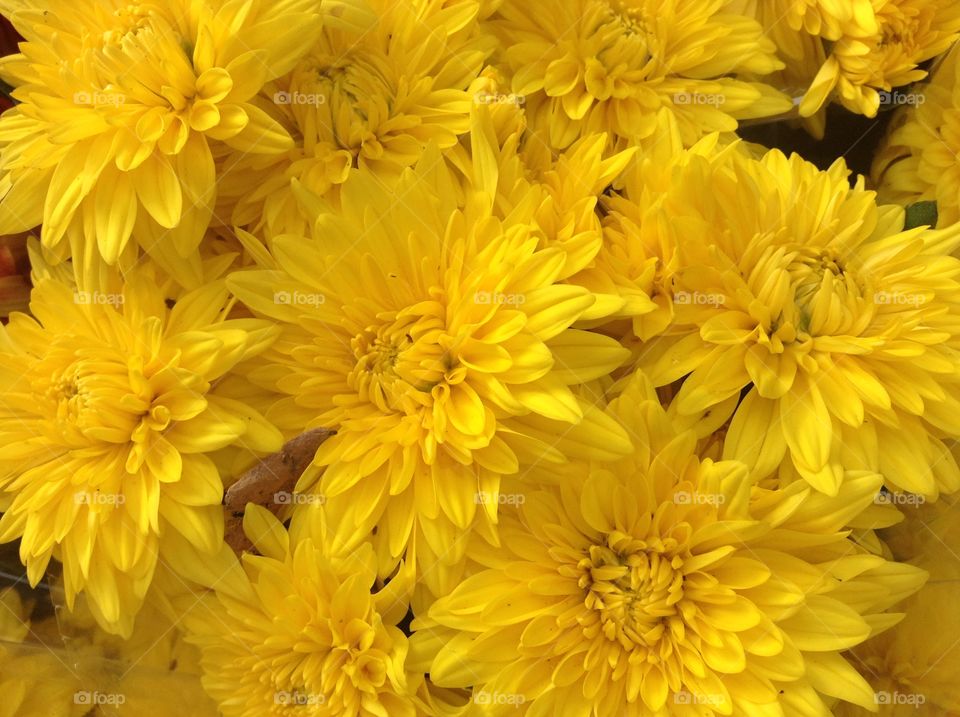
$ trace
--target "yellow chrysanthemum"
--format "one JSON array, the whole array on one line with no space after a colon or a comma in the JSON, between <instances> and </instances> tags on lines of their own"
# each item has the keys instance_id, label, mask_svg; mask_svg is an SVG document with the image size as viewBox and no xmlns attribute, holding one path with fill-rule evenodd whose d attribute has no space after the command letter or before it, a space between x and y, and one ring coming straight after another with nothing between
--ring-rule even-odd
<instances>
[{"instance_id":1,"label":"yellow chrysanthemum","mask_svg":"<svg viewBox=\"0 0 960 717\"><path fill-rule=\"evenodd\" d=\"M104 287L113 286L117 275L146 271L150 272L157 290L173 302L195 288L222 280L230 271L252 265L253 261L245 252L234 231L218 227L207 232L201 246L188 258L153 255L141 255L112 268L91 254L65 261L59 261L44 250L38 236L30 235L26 241L30 270L30 285L35 285L45 279L52 279L69 286L75 292L79 286L94 287L102 293L108 293ZM28 298L22 310L28 312L29 290Z\"/></svg>"},{"instance_id":2,"label":"yellow chrysanthemum","mask_svg":"<svg viewBox=\"0 0 960 717\"><path fill-rule=\"evenodd\" d=\"M500 548L475 543L473 554L481 568L414 622L413 658L435 653L429 667L432 682L447 687L475 687L471 715L498 714L498 705L519 705L522 714L588 717L638 717L642 715L826 715L825 698L837 697L866 706L873 705L873 691L841 653L899 618L883 611L922 585L924 572L865 552L842 531L847 520L871 504L882 477L866 472L851 473L838 499L827 498L800 481L775 491L756 487L743 463L697 459L695 433L674 431L648 380L638 373L608 409L635 436L636 452L614 463L575 463L553 471L543 489L525 492L516 516L505 514L500 527Z\"/></svg>"},{"instance_id":3,"label":"yellow chrysanthemum","mask_svg":"<svg viewBox=\"0 0 960 717\"><path fill-rule=\"evenodd\" d=\"M901 504L906 520L881 534L889 542L894 556L929 571L930 578L925 586L900 606L907 615L900 624L872 639L855 650L851 659L871 682L875 690L881 717L898 717L921 714L925 717L946 717L960 713L960 686L957 681L957 664L960 657L960 612L957 608L956 592L960 581L960 522L957 518L958 499L953 497L917 507L908 501ZM852 717L863 712L844 707L835 711L838 717Z\"/></svg>"},{"instance_id":4,"label":"yellow chrysanthemum","mask_svg":"<svg viewBox=\"0 0 960 717\"><path fill-rule=\"evenodd\" d=\"M681 137L667 110L662 109L657 116L661 126L650 145L621 178L620 193L612 192L602 198L599 213L602 217L602 245L592 261L571 278L571 282L589 288L611 310L597 322L607 333L626 338L628 346L635 340L645 341L661 333L668 327L674 316L673 297L663 289L668 286L677 267L679 238L664 212L664 205L669 202L674 173L698 156L715 157L717 135L708 136L696 143L688 152L684 152ZM727 151L736 151L732 144Z\"/></svg>"},{"instance_id":5,"label":"yellow chrysanthemum","mask_svg":"<svg viewBox=\"0 0 960 717\"><path fill-rule=\"evenodd\" d=\"M789 83L800 82L803 95L798 108L802 117L813 117L833 99L853 112L874 117L883 100L881 94L922 79L927 73L918 66L949 48L960 32L960 7L951 0L774 0L745 0L753 10L749 13L762 21L780 50L787 67L780 79ZM816 127L822 133L822 117Z\"/></svg>"},{"instance_id":6,"label":"yellow chrysanthemum","mask_svg":"<svg viewBox=\"0 0 960 717\"><path fill-rule=\"evenodd\" d=\"M774 0L767 5L794 30L802 30L813 35L817 35L829 40L838 40L845 34L864 36L876 33L878 27L873 2L868 0Z\"/></svg>"},{"instance_id":7,"label":"yellow chrysanthemum","mask_svg":"<svg viewBox=\"0 0 960 717\"><path fill-rule=\"evenodd\" d=\"M929 83L914 88L915 97L923 99L912 106L904 107L892 121L891 129L880 148L872 166L872 177L877 185L880 198L887 202L907 205L919 201L936 201L938 213L937 227L946 227L960 221L960 74L960 50L955 49L945 57Z\"/></svg>"},{"instance_id":8,"label":"yellow chrysanthemum","mask_svg":"<svg viewBox=\"0 0 960 717\"><path fill-rule=\"evenodd\" d=\"M311 221L299 206L290 183L294 180L321 196L345 181L352 166L368 170L384 181L394 181L402 170L418 161L426 144L431 141L446 150L469 128L468 118L474 98L469 91L492 47L477 32L478 3L472 0L447 3L434 0L352 0L326 15L324 33L292 71L267 87L276 108L276 115L296 139L296 146L279 158L245 157L225 169L232 176L227 193L237 195L233 223L266 229L268 235L287 232L304 233Z\"/></svg>"},{"instance_id":9,"label":"yellow chrysanthemum","mask_svg":"<svg viewBox=\"0 0 960 717\"><path fill-rule=\"evenodd\" d=\"M826 60L825 41L835 41L846 35L853 37L872 36L878 31L872 0L741 0L734 6L742 13L755 18L760 22L769 38L775 43L779 57L786 66L764 78L766 82L794 95L794 103L799 104L817 73ZM822 110L801 118L801 124L815 137L822 138L825 132L826 110Z\"/></svg>"},{"instance_id":10,"label":"yellow chrysanthemum","mask_svg":"<svg viewBox=\"0 0 960 717\"><path fill-rule=\"evenodd\" d=\"M15 87L13 94L21 103L0 117L0 233L12 233L43 225L42 241L62 258L71 250L79 256L90 241L109 264L115 263L128 247L135 252L132 234L146 251L172 257L189 255L199 243L210 222L216 194L216 171L210 142L221 142L236 152L267 154L284 152L294 144L284 128L257 104L256 95L266 82L288 72L319 30L319 19L310 0L238 3L215 0L131 4L123 0L98 0L88 3L4 1L0 7L26 39L19 53L0 61L0 76Z\"/></svg>"},{"instance_id":11,"label":"yellow chrysanthemum","mask_svg":"<svg viewBox=\"0 0 960 717\"><path fill-rule=\"evenodd\" d=\"M465 202L472 193L485 192L492 197L499 213L508 215L515 211L530 212L540 234L540 248L561 249L567 257L558 277L565 280L591 265L603 247L602 223L599 214L600 199L636 157L635 147L615 154L606 151L607 137L603 133L581 138L564 152L556 155L544 144L523 131L523 125L516 125L517 115L505 107L477 107L471 115L470 137L444 155L460 183L459 201ZM582 316L581 320L609 317L624 301L619 297L598 295L595 302Z\"/></svg>"},{"instance_id":12,"label":"yellow chrysanthemum","mask_svg":"<svg viewBox=\"0 0 960 717\"><path fill-rule=\"evenodd\" d=\"M65 717L84 717L89 707L75 704L73 697L79 683L56 654L42 646L25 642L35 629L30 616L31 606L22 599L16 588L7 587L0 590L0 688L4 697L0 704L0 717L47 717L54 715Z\"/></svg>"},{"instance_id":13,"label":"yellow chrysanthemum","mask_svg":"<svg viewBox=\"0 0 960 717\"><path fill-rule=\"evenodd\" d=\"M338 432L318 450L314 467L302 476L299 490L311 489L323 469L317 488L326 498L325 512L340 525L336 544L348 547L377 525L375 544L385 577L409 546L418 564L433 566L423 577L434 590L447 590L464 549L459 534L472 526L496 521L499 478L519 472L521 465L581 454L614 455L628 449L628 437L569 387L605 375L626 359L626 352L609 338L570 327L592 309L595 298L584 288L560 284L570 258L560 242L551 247L534 217L543 195L536 188L503 216L491 206L499 177L482 136L473 137L483 182L458 206L456 183L435 151L430 149L416 172L409 170L393 193L385 192L369 174L357 173L343 187L339 212L318 207L317 238L281 237L274 240L274 269L235 273L228 283L254 311L280 321L284 332L262 368L253 369L250 377L287 395L268 414L285 428L293 431L326 426ZM596 252L600 235L590 240Z\"/></svg>"},{"instance_id":14,"label":"yellow chrysanthemum","mask_svg":"<svg viewBox=\"0 0 960 717\"><path fill-rule=\"evenodd\" d=\"M126 639L108 634L99 629L85 599L79 596L72 610L61 609L61 587L56 580L49 596L57 607L56 614L31 624L30 638L21 647L17 665L29 655L52 663L48 675L52 694L58 694L62 706L39 713L37 717L49 717L53 715L87 717L91 714L115 714L121 717L174 717L185 714L195 717L217 717L216 705L204 692L200 678L199 649L185 641L178 615L174 621L157 610L148 602L138 614L132 634ZM31 714L13 711L12 717Z\"/></svg>"},{"instance_id":15,"label":"yellow chrysanthemum","mask_svg":"<svg viewBox=\"0 0 960 717\"><path fill-rule=\"evenodd\" d=\"M81 590L87 592L92 610L104 629L128 635L161 555L173 565L187 557L165 551L164 537L180 532L201 552L215 551L222 542L222 483L214 464L204 454L240 440L254 450L273 451L283 442L279 433L246 404L217 394L215 383L240 361L263 350L276 337L276 328L261 320L226 318L232 302L221 280L185 295L169 309L149 272L133 274L113 292L72 288L50 279L39 282L30 301L33 318L16 313L0 334L0 496L5 511L0 522L0 541L20 540L20 554L33 584L41 578L52 556L62 562L68 605Z\"/></svg>"},{"instance_id":16,"label":"yellow chrysanthemum","mask_svg":"<svg viewBox=\"0 0 960 717\"><path fill-rule=\"evenodd\" d=\"M685 142L690 145L706 132L736 130L738 119L772 116L790 109L789 99L765 84L737 79L744 72L764 76L783 65L775 58L775 47L755 20L730 10L730 0L669 0L572 0L568 2L506 0L490 23L501 41L504 61L513 75L513 91L524 98L531 125L554 147L564 148L586 133L607 132L619 146L648 138L655 128L658 108L667 106L680 122Z\"/></svg>"},{"instance_id":17,"label":"yellow chrysanthemum","mask_svg":"<svg viewBox=\"0 0 960 717\"><path fill-rule=\"evenodd\" d=\"M960 6L950 0L886 0L877 3L876 14L878 30L876 34L867 38L844 36L832 45L830 54L814 79L800 106L801 115L812 115L833 96L848 109L872 117L876 115L881 99L879 93L922 79L927 74L917 66L948 49L960 34Z\"/></svg>"},{"instance_id":18,"label":"yellow chrysanthemum","mask_svg":"<svg viewBox=\"0 0 960 717\"><path fill-rule=\"evenodd\" d=\"M260 555L244 554L241 568L229 551L222 555L216 571L233 577L216 585L216 591L186 613L187 638L202 649L203 684L225 717L290 716L308 714L314 717L412 717L434 713L417 693L423 690L423 677L406 670L407 638L396 625L406 614L410 580L398 575L385 587L376 588L376 559L369 543L346 556L331 554L323 545L315 543L296 521L290 532L265 509L250 504L245 512L244 529Z\"/></svg>"},{"instance_id":19,"label":"yellow chrysanthemum","mask_svg":"<svg viewBox=\"0 0 960 717\"><path fill-rule=\"evenodd\" d=\"M606 200L606 243L597 263L601 276L573 277L595 291L614 291L634 301L639 318L603 329L623 337L659 387L684 379L676 399L679 413L693 415L719 410L734 411L725 457L741 459L764 476L788 455L794 471L821 490L835 494L845 466L881 471L891 487L931 496L960 487L960 469L941 439L956 435L958 334L960 261L948 255L960 240L960 231L902 230L903 210L878 206L860 177L852 188L842 159L826 171L774 150L757 160L733 146L717 153L709 138L691 152L678 154L663 170L652 166L658 154L629 171L623 193ZM843 452L858 457L856 465L840 460Z\"/></svg>"},{"instance_id":20,"label":"yellow chrysanthemum","mask_svg":"<svg viewBox=\"0 0 960 717\"><path fill-rule=\"evenodd\" d=\"M78 703L75 698L78 692L80 683L64 664L63 659L42 647L27 644L13 645L0 644L0 686L3 690L4 699L0 705L0 717L48 717L55 715L66 717L87 717L91 706Z\"/></svg>"},{"instance_id":21,"label":"yellow chrysanthemum","mask_svg":"<svg viewBox=\"0 0 960 717\"><path fill-rule=\"evenodd\" d=\"M2 717L88 717L92 714L116 714L122 717L173 717L187 713L194 717L214 717L217 713L214 703L204 694L200 680L199 650L185 641L176 624L149 607L141 611L130 639L125 640L100 631L81 596L72 611L56 609L56 615L50 615L50 600L59 608L61 588L56 584L35 590L36 599L25 604L12 587L0 592L0 682L5 698L0 707ZM33 621L31 612L45 615Z\"/></svg>"}]
</instances>

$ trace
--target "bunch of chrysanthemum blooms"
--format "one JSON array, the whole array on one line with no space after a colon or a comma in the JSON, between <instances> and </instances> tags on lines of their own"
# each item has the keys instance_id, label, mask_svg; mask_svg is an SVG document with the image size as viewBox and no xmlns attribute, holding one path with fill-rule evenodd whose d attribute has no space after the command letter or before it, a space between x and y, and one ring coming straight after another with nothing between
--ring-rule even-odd
<instances>
[{"instance_id":1,"label":"bunch of chrysanthemum blooms","mask_svg":"<svg viewBox=\"0 0 960 717\"><path fill-rule=\"evenodd\" d=\"M960 11L948 0L756 2L732 0L171 0L167 2L0 0L25 42L0 65L17 105L0 116L0 234L29 233L31 300L0 332L0 541L15 544L29 581L62 598L59 627L13 587L0 592L0 717L88 716L92 707L129 715L328 716L808 717L921 708L937 715L959 714L957 609L948 588L960 573L956 443L960 432L960 223L906 229L904 206L881 203L840 159L827 169L737 140L738 120L802 119L818 133L829 101L869 114L924 75L918 64L948 49L960 33ZM910 104L878 166L891 199L951 199L923 185L939 168L956 176L960 162L925 144L953 141L960 102L953 69L944 69L932 125Z\"/></svg>"}]
</instances>

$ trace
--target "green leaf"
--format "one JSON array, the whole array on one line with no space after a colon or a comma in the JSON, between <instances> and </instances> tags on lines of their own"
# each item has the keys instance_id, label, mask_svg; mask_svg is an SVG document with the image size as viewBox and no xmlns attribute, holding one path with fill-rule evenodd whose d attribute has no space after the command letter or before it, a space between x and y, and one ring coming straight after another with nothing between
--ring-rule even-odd
<instances>
[{"instance_id":1,"label":"green leaf","mask_svg":"<svg viewBox=\"0 0 960 717\"><path fill-rule=\"evenodd\" d=\"M927 225L933 227L937 224L938 216L937 205L935 201L920 201L906 207L905 230Z\"/></svg>"}]
</instances>

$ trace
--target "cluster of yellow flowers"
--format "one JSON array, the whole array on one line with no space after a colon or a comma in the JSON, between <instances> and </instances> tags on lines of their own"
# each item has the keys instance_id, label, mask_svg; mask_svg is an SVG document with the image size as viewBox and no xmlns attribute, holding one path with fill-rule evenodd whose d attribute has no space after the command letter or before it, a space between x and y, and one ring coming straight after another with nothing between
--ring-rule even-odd
<instances>
[{"instance_id":1,"label":"cluster of yellow flowers","mask_svg":"<svg viewBox=\"0 0 960 717\"><path fill-rule=\"evenodd\" d=\"M824 115L820 111L832 98L853 112L873 117L881 107L889 108L910 101L893 89L925 78L926 72L919 66L950 48L960 31L960 4L938 0L734 0L733 4L745 6L762 21L777 45L786 66L778 79L787 86L801 89L800 114L810 120L808 125L816 134L823 134Z\"/></svg>"},{"instance_id":2,"label":"cluster of yellow flowers","mask_svg":"<svg viewBox=\"0 0 960 717\"><path fill-rule=\"evenodd\" d=\"M0 235L23 235L31 279L30 304L0 325L0 543L11 543L28 583L51 591L55 614L21 583L0 590L0 717L96 716L351 717L797 717L960 714L960 615L953 595L960 570L960 108L960 3L944 0L0 0L23 42L0 65L16 106L0 115ZM882 105L900 105L872 172L879 195L840 158L827 168L737 138L741 121L795 120L822 135L827 103L872 117ZM936 201L936 227L910 220L905 206ZM290 446L319 435L301 464ZM922 63L942 55L929 84Z\"/></svg>"}]
</instances>

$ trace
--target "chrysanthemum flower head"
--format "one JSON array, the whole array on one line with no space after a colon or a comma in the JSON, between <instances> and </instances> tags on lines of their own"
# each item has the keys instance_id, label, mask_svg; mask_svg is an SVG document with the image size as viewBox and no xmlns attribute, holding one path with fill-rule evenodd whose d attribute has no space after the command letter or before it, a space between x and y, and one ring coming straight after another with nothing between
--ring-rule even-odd
<instances>
[{"instance_id":1,"label":"chrysanthemum flower head","mask_svg":"<svg viewBox=\"0 0 960 717\"><path fill-rule=\"evenodd\" d=\"M827 713L823 698L834 695L865 706L874 704L872 690L840 652L865 640L879 627L897 619L883 611L921 585L925 573L866 553L840 530L848 519L870 504L881 477L863 471L849 477L840 499L830 499L800 482L776 491L756 487L744 463L698 459L695 434L674 430L648 381L640 374L630 379L608 410L634 435L635 452L612 463L576 462L565 469L582 480L551 480L502 520L500 548L478 546L473 554L480 569L434 603L427 616L414 621L414 655L435 652L429 671L433 683L446 686L474 686L474 693L495 695L494 704L522 704L527 715L557 714L591 716L785 714Z\"/></svg>"},{"instance_id":2,"label":"chrysanthemum flower head","mask_svg":"<svg viewBox=\"0 0 960 717\"><path fill-rule=\"evenodd\" d=\"M0 118L0 232L25 231L43 223L42 242L62 257L94 240L99 253L112 265L129 246L132 234L146 251L184 257L195 249L210 222L216 193L216 172L210 142L222 142L237 152L269 154L288 150L294 143L283 127L258 106L255 97L266 82L288 71L319 30L319 17L308 0L286 0L280 3L173 2L132 4L119 0L100 0L90 3L4 3L18 30L26 39L19 54L4 58L0 71L21 103Z\"/></svg>"},{"instance_id":3,"label":"chrysanthemum flower head","mask_svg":"<svg viewBox=\"0 0 960 717\"><path fill-rule=\"evenodd\" d=\"M608 151L606 134L589 135L578 140L562 153L555 154L541 140L522 131L522 127L510 127L509 115L496 107L480 106L472 113L469 139L444 155L463 185L461 202L477 196L492 197L498 212L508 215L515 211L531 212L539 232L539 248L560 249L567 256L558 278L566 280L592 264L603 250L604 241L598 208L605 191L618 180L637 155L635 147L619 152ZM613 315L622 302L621 297L602 296L597 292L593 304L580 321Z\"/></svg>"},{"instance_id":4,"label":"chrysanthemum flower head","mask_svg":"<svg viewBox=\"0 0 960 717\"><path fill-rule=\"evenodd\" d=\"M154 607L158 593L153 586L142 611L138 613L132 633L125 638L107 633L100 629L85 597L79 595L71 610L63 610L62 581L58 576L48 575L48 582L34 592L40 604L34 611L39 617L30 623L30 633L20 649L14 651L15 659L1 671L23 676L29 700L26 704L47 704L47 711L31 712L26 706L18 705L24 711L3 712L9 703L0 708L3 717L60 715L64 717L88 717L92 704L102 711L113 710L122 715L130 714L139 717L173 717L187 713L196 717L217 717L216 705L204 692L200 679L199 649L187 642L178 616L165 615ZM48 662L46 689L38 689L24 679L31 667ZM45 602L51 602L56 609L51 615ZM54 695L60 705L54 706Z\"/></svg>"},{"instance_id":5,"label":"chrysanthemum flower head","mask_svg":"<svg viewBox=\"0 0 960 717\"><path fill-rule=\"evenodd\" d=\"M352 166L370 171L384 181L394 181L403 169L416 163L427 143L433 142L443 149L451 147L468 128L472 97L468 90L481 71L491 43L479 36L477 24L478 2L466 0L451 4L423 1L351 0L326 16L324 32L294 68L267 88L277 113L296 139L296 146L279 158L245 157L228 169L236 177L231 190L240 194L233 216L236 224L262 224L270 235L287 232L303 233L311 222L298 206L290 183L293 179L320 196L344 183ZM251 171L264 180L250 183Z\"/></svg>"},{"instance_id":6,"label":"chrysanthemum flower head","mask_svg":"<svg viewBox=\"0 0 960 717\"><path fill-rule=\"evenodd\" d=\"M33 292L30 317L16 313L0 334L0 488L4 511L0 524L0 541L20 540L20 554L32 583L38 583L52 557L61 560L68 606L81 590L87 593L92 611L105 629L127 635L152 578L160 554L174 566L184 556L164 551L163 536L179 532L201 552L215 551L222 541L221 478L206 453L241 439L256 450L276 451L282 437L255 410L236 400L218 396L215 385L236 363L263 350L276 336L275 328L257 319L227 319L231 301L221 279L185 295L170 309L147 271L132 275L111 292L82 286L76 290L52 279L41 280Z\"/></svg>"},{"instance_id":7,"label":"chrysanthemum flower head","mask_svg":"<svg viewBox=\"0 0 960 717\"><path fill-rule=\"evenodd\" d=\"M769 116L789 110L791 103L769 85L737 79L740 74L766 75L783 65L775 58L775 47L757 22L728 8L724 0L707 2L631 0L577 0L565 3L506 0L490 22L502 43L504 61L513 75L513 91L524 97L532 128L539 130L553 147L565 148L584 133L609 132L611 142L621 146L648 138L656 128L658 108L668 107L680 121L685 142L691 144L706 131L735 131L738 119Z\"/></svg>"},{"instance_id":8,"label":"chrysanthemum flower head","mask_svg":"<svg viewBox=\"0 0 960 717\"><path fill-rule=\"evenodd\" d=\"M926 72L917 66L948 49L960 33L960 9L953 3L936 0L888 0L877 9L878 33L870 38L844 37L835 43L828 58L814 79L800 107L801 114L808 115L820 108L832 93L847 109L873 117L876 113L881 99L878 92L909 84L926 76Z\"/></svg>"},{"instance_id":9,"label":"chrysanthemum flower head","mask_svg":"<svg viewBox=\"0 0 960 717\"><path fill-rule=\"evenodd\" d=\"M951 495L932 504L900 503L904 521L880 534L889 543L893 556L929 571L930 578L924 587L899 607L906 613L903 622L858 647L851 658L861 669L876 691L881 717L902 717L910 710L934 717L945 717L960 711L960 687L956 679L956 667L960 652L957 636L960 632L960 615L956 608L956 591L960 581L960 521L957 517L957 498ZM852 709L840 709L835 712L842 717L853 717Z\"/></svg>"},{"instance_id":10,"label":"chrysanthemum flower head","mask_svg":"<svg viewBox=\"0 0 960 717\"><path fill-rule=\"evenodd\" d=\"M673 296L664 289L672 284L678 258L677 251L683 231L665 217L664 207L682 207L684 187L675 195L671 192L674 173L696 171L686 165L704 162L703 156L719 162L718 135L707 135L685 153L678 128L665 109L658 114L662 123L648 149L638 155L636 161L621 177L621 191L609 193L601 198L602 244L593 261L571 278L571 282L587 287L611 310L597 322L607 334L645 341L663 332L674 318ZM732 144L725 152L738 151Z\"/></svg>"},{"instance_id":11,"label":"chrysanthemum flower head","mask_svg":"<svg viewBox=\"0 0 960 717\"><path fill-rule=\"evenodd\" d=\"M612 339L570 327L594 306L594 298L586 289L560 283L569 259L562 246L549 246L534 219L541 193L532 189L529 199L502 216L492 207L497 190L496 166L483 165L494 173L459 207L455 182L435 152L428 152L417 171L409 170L394 192L387 192L369 175L357 172L343 187L339 213L318 207L317 238L277 237L273 243L275 266L261 271L235 273L228 283L255 312L279 320L284 332L263 366L250 372L253 379L286 395L268 413L289 431L324 426L338 431L318 451L314 467L300 479L304 491L319 479L316 489L326 497L325 509L340 525L337 544L355 542L376 525L375 543L385 576L403 553L416 543L416 560L438 566L424 576L429 585L449 584L464 548L457 535L475 523L496 520L499 478L519 472L521 465L586 452L612 456L628 449L629 439L616 425L574 394L570 386L608 374L627 357Z\"/></svg>"},{"instance_id":12,"label":"chrysanthemum flower head","mask_svg":"<svg viewBox=\"0 0 960 717\"><path fill-rule=\"evenodd\" d=\"M879 470L893 488L934 496L960 487L960 469L941 439L954 435L956 331L960 262L949 255L960 233L917 230L903 231L903 210L878 206L860 177L852 187L842 160L826 171L774 150L759 159L731 148L714 154L705 145L672 161L670 170L653 171L648 185L642 163L625 182L626 193L610 200L606 219L611 257L596 265L610 275L609 285L630 298L639 288L654 300L654 308L635 302L640 314L623 336L658 387L684 379L677 396L678 411L692 416L727 405L744 391L731 423L725 456L743 460L765 476L787 455L798 474L823 491L834 493L842 477L841 449L873 455L880 464L860 467ZM588 286L605 290L594 277ZM884 445L890 450L868 450L871 445Z\"/></svg>"},{"instance_id":13,"label":"chrysanthemum flower head","mask_svg":"<svg viewBox=\"0 0 960 717\"><path fill-rule=\"evenodd\" d=\"M24 601L16 587L5 587L0 592L0 687L3 691L4 699L0 706L0 717L46 717L50 715L62 715L66 717L82 717L85 707L76 704L73 698L79 684L76 675L65 669L60 657L39 644L31 644L28 638L38 627L31 619L32 601Z\"/></svg>"},{"instance_id":14,"label":"chrysanthemum flower head","mask_svg":"<svg viewBox=\"0 0 960 717\"><path fill-rule=\"evenodd\" d=\"M942 60L929 83L915 86L911 89L915 102L900 109L874 160L871 173L881 199L887 202L907 205L920 201L936 201L938 227L946 227L960 221L960 107L960 50L954 49Z\"/></svg>"},{"instance_id":15,"label":"chrysanthemum flower head","mask_svg":"<svg viewBox=\"0 0 960 717\"><path fill-rule=\"evenodd\" d=\"M829 40L836 40L845 34L857 36L866 36L877 32L877 21L872 0L849 0L845 2L837 2L833 0L775 0L769 4L771 12L775 12L794 30L803 30L812 35L817 35Z\"/></svg>"},{"instance_id":16,"label":"chrysanthemum flower head","mask_svg":"<svg viewBox=\"0 0 960 717\"><path fill-rule=\"evenodd\" d=\"M792 1L782 0L772 3L752 3L782 51L783 59L789 64L787 77L803 79L805 93L799 107L801 117L812 117L833 99L851 111L871 117L875 116L882 101L881 92L889 96L894 88L910 84L926 76L921 64L947 50L956 39L960 30L960 8L948 0L855 0L851 2Z\"/></svg>"},{"instance_id":17,"label":"chrysanthemum flower head","mask_svg":"<svg viewBox=\"0 0 960 717\"><path fill-rule=\"evenodd\" d=\"M409 717L428 713L417 693L423 687L423 675L415 675L406 670L407 638L396 625L406 613L407 578L399 574L388 586L376 587L377 562L369 543L347 555L332 554L294 524L289 533L266 509L250 504L245 513L244 528L259 554L244 554L241 567L224 566L223 573L239 571L240 578L221 585L199 605L192 607L185 620L190 640L202 649L203 683L226 717L357 715L361 717ZM237 561L227 550L226 562Z\"/></svg>"}]
</instances>

